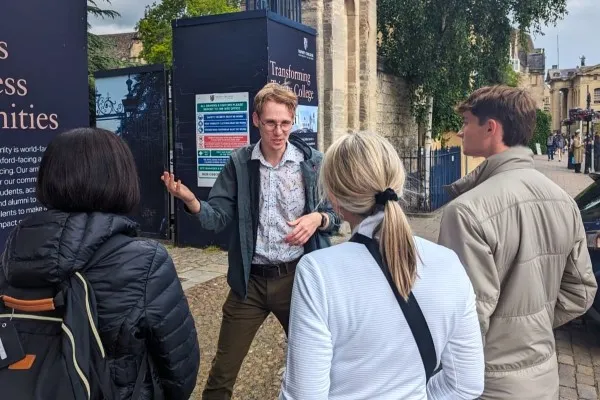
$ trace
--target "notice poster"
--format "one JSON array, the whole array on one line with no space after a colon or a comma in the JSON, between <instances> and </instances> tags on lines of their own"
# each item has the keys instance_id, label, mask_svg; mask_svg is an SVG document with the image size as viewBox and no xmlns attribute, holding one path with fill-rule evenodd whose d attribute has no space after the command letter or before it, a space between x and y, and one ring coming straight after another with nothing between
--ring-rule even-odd
<instances>
[{"instance_id":1,"label":"notice poster","mask_svg":"<svg viewBox=\"0 0 600 400\"><path fill-rule=\"evenodd\" d=\"M249 92L240 92L238 93L226 93L200 94L196 95L196 139L198 187L212 187L216 179L229 157L232 151L238 148L249 144L250 137L249 130Z\"/></svg>"}]
</instances>

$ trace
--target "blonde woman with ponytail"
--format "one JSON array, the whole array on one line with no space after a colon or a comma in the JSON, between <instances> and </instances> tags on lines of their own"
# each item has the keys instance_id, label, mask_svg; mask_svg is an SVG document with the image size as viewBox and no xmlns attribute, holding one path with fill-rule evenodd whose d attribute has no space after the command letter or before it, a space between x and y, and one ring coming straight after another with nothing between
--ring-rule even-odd
<instances>
[{"instance_id":1,"label":"blonde woman with ponytail","mask_svg":"<svg viewBox=\"0 0 600 400\"><path fill-rule=\"evenodd\" d=\"M473 288L456 254L447 249L413 235L408 221L399 202L405 182L404 168L393 146L380 135L366 133L353 133L342 137L332 144L324 156L320 175L322 190L337 211L352 226L353 234L349 242L305 255L298 264L292 296L287 364L280 400L443 399L475 399L482 393L484 378L484 357Z\"/></svg>"}]
</instances>

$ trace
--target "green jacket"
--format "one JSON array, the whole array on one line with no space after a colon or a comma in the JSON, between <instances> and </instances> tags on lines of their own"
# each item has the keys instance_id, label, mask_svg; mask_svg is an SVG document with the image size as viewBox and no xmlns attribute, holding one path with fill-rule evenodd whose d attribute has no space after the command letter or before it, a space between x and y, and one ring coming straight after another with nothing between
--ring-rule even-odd
<instances>
[{"instance_id":1,"label":"green jacket","mask_svg":"<svg viewBox=\"0 0 600 400\"><path fill-rule=\"evenodd\" d=\"M259 161L250 159L254 145L249 145L233 151L228 161L217 178L210 192L208 201L201 201L201 211L195 215L204 229L218 232L230 227L231 232L228 256L229 265L227 277L228 283L232 290L244 300L247 295L247 289L252 259L254 254L258 227L258 211L260 183ZM338 231L341 221L338 215L334 213L329 203L321 200L317 187L319 170L323 154L309 147L300 138L290 135L289 142L304 153L305 159L301 164L306 196L305 214L317 211L327 213L329 217L329 226L323 230L318 229L304 246L305 254L318 249L329 247L331 234Z\"/></svg>"}]
</instances>

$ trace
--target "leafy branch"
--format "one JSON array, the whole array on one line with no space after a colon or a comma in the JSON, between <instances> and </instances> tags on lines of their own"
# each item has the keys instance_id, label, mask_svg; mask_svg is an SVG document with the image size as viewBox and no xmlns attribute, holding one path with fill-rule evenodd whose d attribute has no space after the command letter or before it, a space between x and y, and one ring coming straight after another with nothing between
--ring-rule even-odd
<instances>
[{"instance_id":1,"label":"leafy branch","mask_svg":"<svg viewBox=\"0 0 600 400\"><path fill-rule=\"evenodd\" d=\"M379 51L385 60L387 69L395 75L404 79L408 86L412 111L418 122L423 123L426 117L427 98L433 97L433 133L435 137L448 130L457 130L460 126L460 120L453 110L454 106L463 99L475 88L490 84L504 83L515 86L518 82L517 77L506 67L509 63L509 47L514 24L519 30L521 42L525 45L525 32L541 33L541 26L554 24L567 13L565 0L378 0L378 29L381 36Z\"/></svg>"},{"instance_id":2,"label":"leafy branch","mask_svg":"<svg viewBox=\"0 0 600 400\"><path fill-rule=\"evenodd\" d=\"M170 66L172 59L172 28L171 24L172 20L187 17L211 15L233 12L239 10L240 0L163 0L162 2L154 3L146 8L144 17L138 23L136 28L140 35L141 40L143 44L143 48L141 56L150 63L162 63Z\"/></svg>"}]
</instances>

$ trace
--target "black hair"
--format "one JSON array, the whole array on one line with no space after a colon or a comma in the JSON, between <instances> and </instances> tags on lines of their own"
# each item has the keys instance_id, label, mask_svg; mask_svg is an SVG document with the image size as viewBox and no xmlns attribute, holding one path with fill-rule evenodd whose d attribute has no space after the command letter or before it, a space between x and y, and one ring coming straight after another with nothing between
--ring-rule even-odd
<instances>
[{"instance_id":1,"label":"black hair","mask_svg":"<svg viewBox=\"0 0 600 400\"><path fill-rule=\"evenodd\" d=\"M107 130L95 128L79 128L57 135L48 146L42 158L38 174L36 194L40 203L50 209L55 209L66 212L102 212L120 214L129 214L138 206L140 199L140 191L137 171L132 153L126 143L115 134Z\"/></svg>"}]
</instances>

